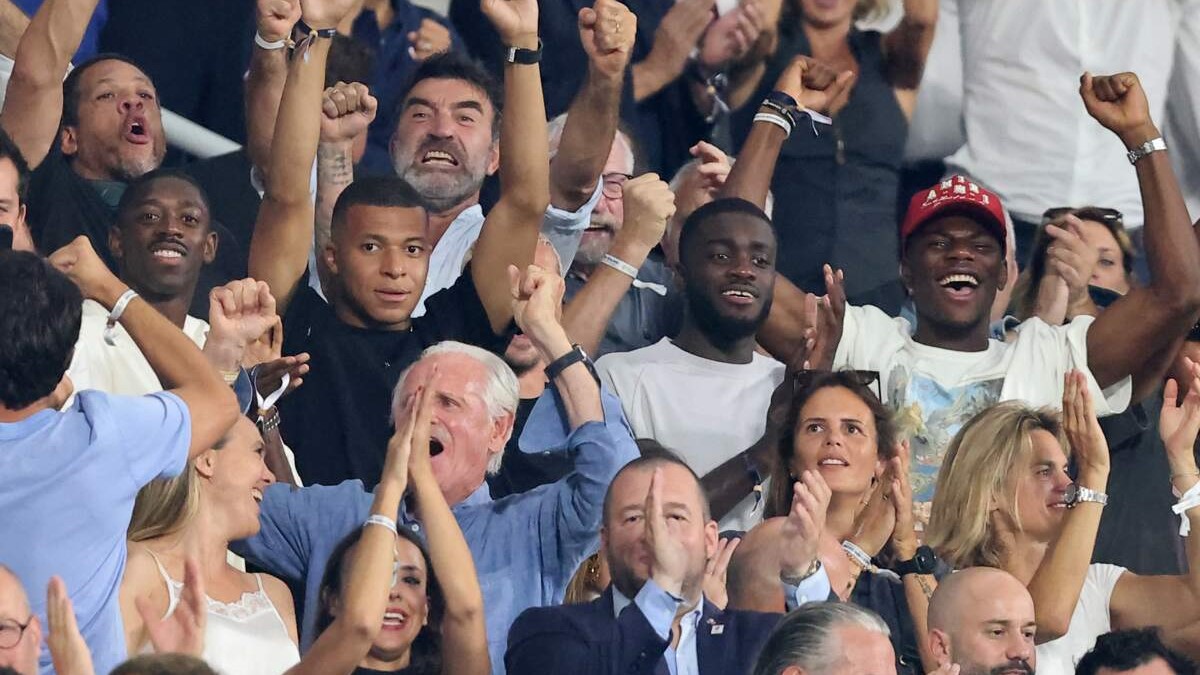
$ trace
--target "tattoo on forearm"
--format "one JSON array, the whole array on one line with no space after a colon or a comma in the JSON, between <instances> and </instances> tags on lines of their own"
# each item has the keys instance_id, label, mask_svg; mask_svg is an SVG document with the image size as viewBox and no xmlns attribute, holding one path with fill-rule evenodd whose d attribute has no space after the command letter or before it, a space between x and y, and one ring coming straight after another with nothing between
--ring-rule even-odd
<instances>
[{"instance_id":1,"label":"tattoo on forearm","mask_svg":"<svg viewBox=\"0 0 1200 675\"><path fill-rule=\"evenodd\" d=\"M923 593L927 600L931 599L934 589L929 584L923 575L914 575Z\"/></svg>"},{"instance_id":2,"label":"tattoo on forearm","mask_svg":"<svg viewBox=\"0 0 1200 675\"><path fill-rule=\"evenodd\" d=\"M324 245L330 238L333 207L341 193L354 179L353 165L350 153L346 148L321 145L318 150L315 238L319 247Z\"/></svg>"}]
</instances>

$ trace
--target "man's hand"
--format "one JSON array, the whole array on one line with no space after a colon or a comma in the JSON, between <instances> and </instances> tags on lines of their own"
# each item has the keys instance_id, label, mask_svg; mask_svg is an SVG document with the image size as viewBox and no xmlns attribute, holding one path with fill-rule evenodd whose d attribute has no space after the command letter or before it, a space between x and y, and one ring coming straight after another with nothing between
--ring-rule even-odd
<instances>
[{"instance_id":1,"label":"man's hand","mask_svg":"<svg viewBox=\"0 0 1200 675\"><path fill-rule=\"evenodd\" d=\"M109 269L99 257L86 237L81 235L68 244L53 253L48 260L50 264L70 278L79 288L85 298L95 300L110 309L124 291L126 287Z\"/></svg>"},{"instance_id":2,"label":"man's hand","mask_svg":"<svg viewBox=\"0 0 1200 675\"><path fill-rule=\"evenodd\" d=\"M349 12L357 6L361 0L299 0L302 10L302 18L311 28L319 30L335 28Z\"/></svg>"},{"instance_id":3,"label":"man's hand","mask_svg":"<svg viewBox=\"0 0 1200 675\"><path fill-rule=\"evenodd\" d=\"M806 470L794 485L792 506L780 531L780 577L793 578L804 575L811 567L818 554L819 543L824 529L827 510L832 493L819 472Z\"/></svg>"},{"instance_id":4,"label":"man's hand","mask_svg":"<svg viewBox=\"0 0 1200 675\"><path fill-rule=\"evenodd\" d=\"M410 54L416 61L422 61L435 54L448 51L452 43L450 32L444 25L430 18L423 18L417 31L408 32L407 37L410 43Z\"/></svg>"},{"instance_id":5,"label":"man's hand","mask_svg":"<svg viewBox=\"0 0 1200 675\"><path fill-rule=\"evenodd\" d=\"M301 8L299 0L256 0L256 26L259 35L267 42L276 42L291 37L293 26L301 19Z\"/></svg>"},{"instance_id":6,"label":"man's hand","mask_svg":"<svg viewBox=\"0 0 1200 675\"><path fill-rule=\"evenodd\" d=\"M1088 283L1099 260L1099 251L1089 246L1082 237L1082 223L1076 216L1068 215L1063 219L1046 225L1045 232L1053 241L1047 249L1046 258L1047 271L1061 278L1066 284L1068 290L1067 301L1069 307L1075 307L1088 300Z\"/></svg>"},{"instance_id":7,"label":"man's hand","mask_svg":"<svg viewBox=\"0 0 1200 675\"><path fill-rule=\"evenodd\" d=\"M765 13L756 0L744 0L736 9L717 19L709 25L701 41L699 59L702 64L712 70L720 69L732 62L741 60L749 55L754 47L759 44L760 38L767 27ZM755 56L765 56L756 50Z\"/></svg>"},{"instance_id":8,"label":"man's hand","mask_svg":"<svg viewBox=\"0 0 1200 675\"><path fill-rule=\"evenodd\" d=\"M846 307L846 298L844 286L844 274L841 269L835 270L827 263L823 269L826 288L826 294L819 298L814 298L815 312L813 316L815 320L805 332L803 369L831 369L835 355L843 333ZM798 361L794 355L792 362Z\"/></svg>"},{"instance_id":9,"label":"man's hand","mask_svg":"<svg viewBox=\"0 0 1200 675\"><path fill-rule=\"evenodd\" d=\"M563 278L534 265L529 265L523 273L518 273L517 267L509 265L510 284L513 300L513 316L517 325L549 362L571 349L571 345L560 322L560 317L565 286Z\"/></svg>"},{"instance_id":10,"label":"man's hand","mask_svg":"<svg viewBox=\"0 0 1200 675\"><path fill-rule=\"evenodd\" d=\"M271 340L269 334L275 327L278 320L275 301L266 282L244 279L231 282L222 287L214 288L210 293L209 333L203 351L215 368L220 371L234 371L244 364L245 353L248 345L265 338Z\"/></svg>"},{"instance_id":11,"label":"man's hand","mask_svg":"<svg viewBox=\"0 0 1200 675\"><path fill-rule=\"evenodd\" d=\"M300 387L303 383L303 376L309 372L310 355L306 352L297 355L281 357L256 364L260 366L256 372L256 389L263 394L268 394L278 390L281 385L284 373L290 377L286 395Z\"/></svg>"},{"instance_id":12,"label":"man's hand","mask_svg":"<svg viewBox=\"0 0 1200 675\"><path fill-rule=\"evenodd\" d=\"M662 239L667 222L675 212L675 196L671 191L668 184L660 179L658 175L653 173L647 173L628 180L623 187L623 198L624 218L620 234L621 238L631 238L637 245L644 246L647 251L659 244Z\"/></svg>"},{"instance_id":13,"label":"man's hand","mask_svg":"<svg viewBox=\"0 0 1200 675\"><path fill-rule=\"evenodd\" d=\"M630 59L636 35L637 18L626 6L617 0L597 0L592 8L584 7L579 11L578 23L581 42L593 70L609 78L622 77Z\"/></svg>"},{"instance_id":14,"label":"man's hand","mask_svg":"<svg viewBox=\"0 0 1200 675\"><path fill-rule=\"evenodd\" d=\"M497 30L504 46L536 50L538 42L538 9L537 0L481 0L481 10Z\"/></svg>"},{"instance_id":15,"label":"man's hand","mask_svg":"<svg viewBox=\"0 0 1200 675\"><path fill-rule=\"evenodd\" d=\"M323 96L320 139L322 143L348 143L366 132L369 126L376 116L378 105L376 98L370 94L367 86L360 83L351 83L340 82L326 89Z\"/></svg>"},{"instance_id":16,"label":"man's hand","mask_svg":"<svg viewBox=\"0 0 1200 675\"><path fill-rule=\"evenodd\" d=\"M1081 76L1080 94L1088 113L1102 125L1117 135L1129 150L1161 135L1152 120L1147 99L1137 76L1133 73L1127 72L1109 76L1094 76L1086 72Z\"/></svg>"},{"instance_id":17,"label":"man's hand","mask_svg":"<svg viewBox=\"0 0 1200 675\"><path fill-rule=\"evenodd\" d=\"M207 601L203 579L198 562L188 557L185 561L184 583L180 599L173 612L163 619L145 597L140 597L135 600L136 607L142 618L154 649L158 653L180 653L199 657L203 651L207 614Z\"/></svg>"},{"instance_id":18,"label":"man's hand","mask_svg":"<svg viewBox=\"0 0 1200 675\"><path fill-rule=\"evenodd\" d=\"M719 539L716 551L706 564L703 586L704 597L720 609L725 609L728 603L727 576L728 567L732 556L738 545L742 541L740 537Z\"/></svg>"},{"instance_id":19,"label":"man's hand","mask_svg":"<svg viewBox=\"0 0 1200 675\"><path fill-rule=\"evenodd\" d=\"M656 467L652 475L650 486L644 508L645 514L644 537L646 548L651 553L651 578L664 590L676 597L682 596L682 589L688 566L688 553L666 519L662 507L662 488L664 481L662 467Z\"/></svg>"},{"instance_id":20,"label":"man's hand","mask_svg":"<svg viewBox=\"0 0 1200 675\"><path fill-rule=\"evenodd\" d=\"M853 71L838 72L827 65L808 56L796 56L776 82L775 89L791 96L802 107L822 112L828 111L834 103L847 95L855 77Z\"/></svg>"},{"instance_id":21,"label":"man's hand","mask_svg":"<svg viewBox=\"0 0 1200 675\"><path fill-rule=\"evenodd\" d=\"M47 594L47 614L49 633L46 640L55 671L59 675L94 675L94 668L89 648L78 627L75 613L64 583L60 577L54 575L50 581Z\"/></svg>"},{"instance_id":22,"label":"man's hand","mask_svg":"<svg viewBox=\"0 0 1200 675\"><path fill-rule=\"evenodd\" d=\"M716 0L679 0L672 5L656 29L653 46L646 60L654 65L655 69L668 76L668 82L678 76L683 70L690 55L713 18L713 8Z\"/></svg>"}]
</instances>

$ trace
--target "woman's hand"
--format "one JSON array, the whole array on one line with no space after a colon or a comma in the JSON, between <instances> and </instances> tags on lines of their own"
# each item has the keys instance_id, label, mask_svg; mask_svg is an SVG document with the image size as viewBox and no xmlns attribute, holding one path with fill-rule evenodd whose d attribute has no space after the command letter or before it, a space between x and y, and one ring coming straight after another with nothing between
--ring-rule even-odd
<instances>
[{"instance_id":1,"label":"woman's hand","mask_svg":"<svg viewBox=\"0 0 1200 675\"><path fill-rule=\"evenodd\" d=\"M1200 481L1200 472L1195 461L1194 448L1200 428L1200 365L1185 356L1184 365L1190 376L1186 394L1181 401L1179 395L1180 387L1176 380L1170 378L1165 385L1159 423L1159 431L1166 450L1171 473L1171 482L1180 493L1184 493Z\"/></svg>"},{"instance_id":2,"label":"woman's hand","mask_svg":"<svg viewBox=\"0 0 1200 675\"><path fill-rule=\"evenodd\" d=\"M1109 448L1096 416L1086 375L1077 370L1071 370L1064 377L1063 416L1064 431L1069 441L1074 458L1079 469L1079 485L1103 492L1106 488L1110 465Z\"/></svg>"}]
</instances>

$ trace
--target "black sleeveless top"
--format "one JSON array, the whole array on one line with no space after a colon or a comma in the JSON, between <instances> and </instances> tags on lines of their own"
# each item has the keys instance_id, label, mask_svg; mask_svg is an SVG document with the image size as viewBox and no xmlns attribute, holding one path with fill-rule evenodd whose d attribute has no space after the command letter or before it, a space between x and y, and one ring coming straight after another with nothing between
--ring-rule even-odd
<instances>
[{"instance_id":1,"label":"black sleeveless top","mask_svg":"<svg viewBox=\"0 0 1200 675\"><path fill-rule=\"evenodd\" d=\"M852 30L847 39L860 68L850 98L831 126L817 124L818 136L814 136L808 118L803 116L783 148L773 177L774 219L779 239L777 271L808 292L825 293L821 265L828 263L844 269L847 294L854 304L875 304L891 314L897 313L904 294L898 279L898 192L908 124L887 76L880 32ZM781 29L779 45L753 98L733 118L734 136L740 146L748 132L759 102L770 92L779 76L797 54L811 55L811 48L798 19L793 19Z\"/></svg>"}]
</instances>

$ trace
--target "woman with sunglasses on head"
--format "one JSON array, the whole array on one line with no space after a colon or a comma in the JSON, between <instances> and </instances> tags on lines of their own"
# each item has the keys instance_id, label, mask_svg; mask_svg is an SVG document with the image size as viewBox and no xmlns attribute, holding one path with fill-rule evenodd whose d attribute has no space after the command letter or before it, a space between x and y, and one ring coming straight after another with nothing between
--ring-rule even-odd
<instances>
[{"instance_id":1,"label":"woman with sunglasses on head","mask_svg":"<svg viewBox=\"0 0 1200 675\"><path fill-rule=\"evenodd\" d=\"M951 567L991 566L1005 570L1027 585L1036 607L1038 674L1074 673L1074 662L1090 648L1098 636L1109 631L1160 625L1168 641L1196 655L1195 625L1200 618L1200 536L1188 540L1189 575L1143 576L1111 564L1089 564L1106 497L1110 469L1108 448L1097 421L1085 377L1076 370L1066 375L1062 414L1012 402L1000 403L975 416L954 438L940 471L926 540ZM1189 393L1179 406L1179 388L1173 380L1167 383L1159 426L1171 469L1161 477L1187 498L1200 494L1200 474L1192 451L1200 425L1200 368L1190 363ZM1188 528L1200 528L1200 509L1186 505L1181 509ZM1067 474L1068 451L1079 472L1074 483Z\"/></svg>"},{"instance_id":2,"label":"woman with sunglasses on head","mask_svg":"<svg viewBox=\"0 0 1200 675\"><path fill-rule=\"evenodd\" d=\"M819 558L834 591L841 599L873 609L890 624L899 673L922 673L919 649L925 644L927 601L936 586L931 552L919 546L914 524L907 447L896 443L889 411L870 388L877 375L860 371L802 371L796 374L795 393L778 448L764 510L766 520L749 533L734 553L727 576L731 607L761 611L782 611L784 600L778 581L779 568L773 544L790 506L794 483L806 475L823 480L832 494L825 516Z\"/></svg>"},{"instance_id":3,"label":"woman with sunglasses on head","mask_svg":"<svg viewBox=\"0 0 1200 675\"><path fill-rule=\"evenodd\" d=\"M389 673L395 675L486 675L490 672L482 596L473 560L463 535L433 475L429 451L429 429L434 383L431 379L407 403L408 414L390 443L385 466L367 524L341 541L332 554L319 592L318 636L300 664L289 675L328 675ZM406 489L410 488L428 546L412 531L397 528L394 519Z\"/></svg>"}]
</instances>

